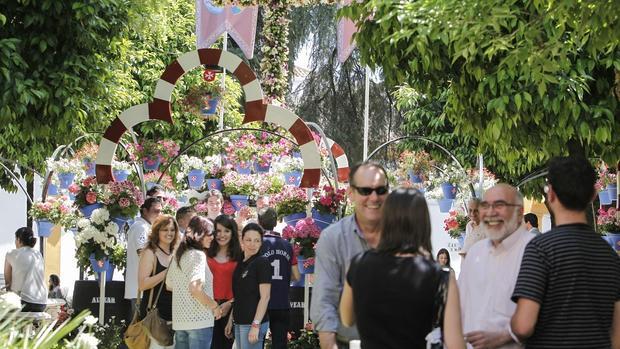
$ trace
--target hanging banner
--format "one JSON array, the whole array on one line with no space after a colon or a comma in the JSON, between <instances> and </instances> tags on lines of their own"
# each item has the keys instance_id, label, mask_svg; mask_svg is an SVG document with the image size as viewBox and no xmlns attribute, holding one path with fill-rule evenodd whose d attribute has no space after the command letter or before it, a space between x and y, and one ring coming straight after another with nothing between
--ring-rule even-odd
<instances>
[{"instance_id":1,"label":"hanging banner","mask_svg":"<svg viewBox=\"0 0 620 349\"><path fill-rule=\"evenodd\" d=\"M339 20L337 28L337 41L338 59L340 63L344 63L348 58L351 54L355 47L355 43L353 40L353 34L357 32L357 28L353 21L347 18L343 18ZM343 0L340 5L341 7L349 5L351 2L351 0Z\"/></svg>"},{"instance_id":2,"label":"hanging banner","mask_svg":"<svg viewBox=\"0 0 620 349\"><path fill-rule=\"evenodd\" d=\"M247 59L251 59L253 56L258 10L258 6L244 7L246 8L230 5L223 7L218 7L208 0L196 0L196 26L197 48L209 48L217 39L221 35L226 31L232 37L242 50Z\"/></svg>"}]
</instances>

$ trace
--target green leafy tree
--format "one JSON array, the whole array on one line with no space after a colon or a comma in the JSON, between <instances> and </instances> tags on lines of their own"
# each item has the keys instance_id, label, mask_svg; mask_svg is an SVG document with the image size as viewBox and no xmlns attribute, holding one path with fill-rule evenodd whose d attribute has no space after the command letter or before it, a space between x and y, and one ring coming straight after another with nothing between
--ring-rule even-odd
<instances>
[{"instance_id":1,"label":"green leafy tree","mask_svg":"<svg viewBox=\"0 0 620 349\"><path fill-rule=\"evenodd\" d=\"M617 88L620 65L619 43L620 22L615 1L577 1L567 0L550 3L541 1L510 2L495 0L486 1L462 0L425 0L413 2L391 2L371 0L363 3L355 3L341 12L357 21L359 32L356 39L363 61L374 67L381 67L386 78L393 85L408 84L419 93L426 95L443 105L441 113L459 139L476 139L477 151L486 155L499 171L515 180L540 167L552 156L566 154L602 157L612 163L620 157L620 138L611 134L620 128Z\"/></svg>"}]
</instances>

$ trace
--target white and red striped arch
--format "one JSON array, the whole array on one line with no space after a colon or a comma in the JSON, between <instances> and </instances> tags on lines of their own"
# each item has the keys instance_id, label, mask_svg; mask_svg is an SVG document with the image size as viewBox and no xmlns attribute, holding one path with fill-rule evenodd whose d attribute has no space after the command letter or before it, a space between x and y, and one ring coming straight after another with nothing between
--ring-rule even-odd
<instances>
[{"instance_id":1,"label":"white and red striped arch","mask_svg":"<svg viewBox=\"0 0 620 349\"><path fill-rule=\"evenodd\" d=\"M348 178L350 171L348 159L344 150L341 146L330 138L327 138L327 145L331 150L331 152L336 162L337 172L337 177L340 182L348 182Z\"/></svg>"},{"instance_id":2,"label":"white and red striped arch","mask_svg":"<svg viewBox=\"0 0 620 349\"><path fill-rule=\"evenodd\" d=\"M245 117L242 124L254 121L263 121L273 123L288 130L294 137L301 150L304 167L301 183L301 187L315 187L319 185L321 164L319 152L310 130L303 120L289 110L276 106L263 103L263 93L260 83L251 68L239 57L231 53L217 49L200 49L182 55L167 67L157 83L152 102L133 106L124 111L114 120L106 131L101 141L96 161L96 174L98 183L108 183L114 180L111 163L119 141L124 133L130 128L142 122L153 120L159 120L172 123L171 96L176 83L186 72L203 65L219 66L231 72L239 81L244 91L245 97Z\"/></svg>"}]
</instances>

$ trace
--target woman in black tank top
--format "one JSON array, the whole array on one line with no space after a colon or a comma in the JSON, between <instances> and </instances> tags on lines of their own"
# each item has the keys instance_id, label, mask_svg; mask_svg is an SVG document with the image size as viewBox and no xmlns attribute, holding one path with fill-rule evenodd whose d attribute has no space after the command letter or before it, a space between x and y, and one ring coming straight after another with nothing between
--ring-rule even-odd
<instances>
[{"instance_id":1,"label":"woman in black tank top","mask_svg":"<svg viewBox=\"0 0 620 349\"><path fill-rule=\"evenodd\" d=\"M363 348L367 349L426 348L426 336L433 328L433 321L438 310L434 305L442 273L440 266L432 260L431 231L430 219L427 205L423 195L417 190L400 188L389 194L382 208L381 239L376 250L369 250L353 258L346 276L346 280L340 305L341 320L346 327L357 323ZM448 283L448 295L444 313L443 332L444 343L449 348L465 348L460 317L460 306L458 300L458 292L454 276L451 272Z\"/></svg>"},{"instance_id":2,"label":"woman in black tank top","mask_svg":"<svg viewBox=\"0 0 620 349\"><path fill-rule=\"evenodd\" d=\"M140 310L142 318L146 315L148 303L152 292L152 298L153 306L158 308L161 317L168 321L172 321L172 293L166 289L165 282L165 278L168 266L172 258L172 253L179 237L179 231L177 223L175 219L168 215L164 215L157 218L153 224L145 249L141 251L138 274L138 280L139 290L143 293L141 301ZM152 271L155 265L155 272ZM156 297L160 293L159 298Z\"/></svg>"}]
</instances>

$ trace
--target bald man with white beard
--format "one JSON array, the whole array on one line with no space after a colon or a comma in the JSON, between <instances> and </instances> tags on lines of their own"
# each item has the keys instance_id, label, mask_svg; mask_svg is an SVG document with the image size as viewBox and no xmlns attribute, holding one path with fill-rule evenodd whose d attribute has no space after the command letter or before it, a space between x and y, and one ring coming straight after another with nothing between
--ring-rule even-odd
<instances>
[{"instance_id":1,"label":"bald man with white beard","mask_svg":"<svg viewBox=\"0 0 620 349\"><path fill-rule=\"evenodd\" d=\"M470 249L462 265L458 283L460 295L464 334L469 348L521 348L514 341L510 333L510 319L517 306L510 299L516 282L525 246L535 235L528 233L523 221L523 197L515 188L507 184L498 184L485 192L483 200L479 205L480 229L486 238L474 244Z\"/></svg>"}]
</instances>

